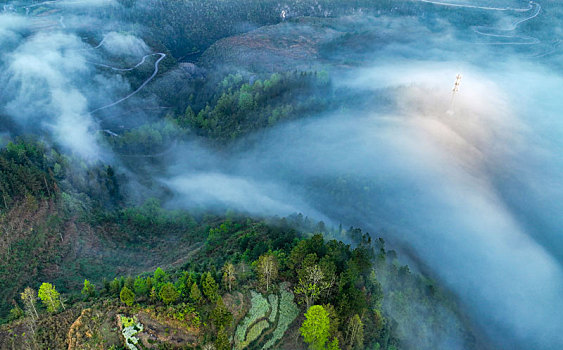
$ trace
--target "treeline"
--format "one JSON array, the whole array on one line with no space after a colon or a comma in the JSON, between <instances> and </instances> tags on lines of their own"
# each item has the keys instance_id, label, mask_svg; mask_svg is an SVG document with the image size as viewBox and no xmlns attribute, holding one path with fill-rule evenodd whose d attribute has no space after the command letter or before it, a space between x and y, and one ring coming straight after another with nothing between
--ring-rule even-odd
<instances>
[{"instance_id":1,"label":"treeline","mask_svg":"<svg viewBox=\"0 0 563 350\"><path fill-rule=\"evenodd\" d=\"M55 194L58 190L55 177L61 170L60 166L55 167L55 159L50 159L45 155L46 150L44 145L34 142L25 142L21 140L14 143L10 142L0 152L0 192L2 197L0 201L0 208L8 209L16 200L24 198L27 195L38 197L49 197Z\"/></svg>"},{"instance_id":2,"label":"treeline","mask_svg":"<svg viewBox=\"0 0 563 350\"><path fill-rule=\"evenodd\" d=\"M274 74L262 77L244 76L239 73L226 75L216 84L212 78L183 100L178 95L175 102L178 106L187 105L185 112L177 114L169 113L160 121L145 124L127 131L117 137L107 134L106 141L112 146L113 150L124 158L139 156L150 157L164 155L171 150L177 141L196 135L204 137L211 143L222 145L278 123L295 119L315 115L329 109L339 101L333 98L335 93L328 73L312 71L307 72L294 71Z\"/></svg>"},{"instance_id":3,"label":"treeline","mask_svg":"<svg viewBox=\"0 0 563 350\"><path fill-rule=\"evenodd\" d=\"M231 74L224 78L218 85L215 94L203 108L195 111L189 105L184 114L177 117L178 123L181 127L190 128L200 135L222 142L228 141L275 124L279 122L309 115L323 111L331 104L332 88L328 73L324 72L295 72L276 73L265 79L253 79L249 82L245 82L241 74ZM196 100L195 106L199 105Z\"/></svg>"},{"instance_id":4,"label":"treeline","mask_svg":"<svg viewBox=\"0 0 563 350\"><path fill-rule=\"evenodd\" d=\"M0 208L8 209L19 200L29 196L39 199L58 196L62 193L84 194L91 200L103 205L112 203L116 204L121 198L117 175L111 166L100 164L85 164L83 160L61 154L54 148L49 148L42 142L32 141L31 136L27 138L17 138L0 150Z\"/></svg>"},{"instance_id":5,"label":"treeline","mask_svg":"<svg viewBox=\"0 0 563 350\"><path fill-rule=\"evenodd\" d=\"M383 296L382 289L372 270L373 253L368 236L364 235L364 243L355 248L336 240L326 241L318 234L306 239L297 238L295 233L257 223L227 220L217 227L209 229L205 253L182 269L167 272L159 268L152 274L133 277L121 276L110 281L106 280L98 287L86 279L81 293L83 300L115 298L128 307L151 308L158 317L169 318L185 323L186 327L199 334L202 343L213 342L217 349L231 349L230 339L236 328L233 316L222 300L228 294L257 290L267 295L278 289L282 281L288 282L290 290L295 296L303 315L308 309L307 320L311 319L315 310L322 308L330 325L327 329L327 337L333 349L343 348L354 349L373 348L392 349L398 345L398 340L392 336L390 326L381 309ZM28 287L21 295L20 305L13 308L10 314L13 320L25 315L32 323L42 311L34 304L38 294ZM51 284L43 284L38 292L46 313L56 313L64 308L63 300ZM312 331L305 321L302 333L305 341L320 349L322 334L313 335L314 341L310 340ZM239 254L225 255L222 247L230 244L220 238L230 236L229 241L236 242L235 248ZM74 298L69 295L69 305ZM214 265L224 260L223 265Z\"/></svg>"},{"instance_id":6,"label":"treeline","mask_svg":"<svg viewBox=\"0 0 563 350\"><path fill-rule=\"evenodd\" d=\"M35 328L40 335L56 331L44 325L54 323L41 321L67 309L91 307L103 313L107 305L120 304L128 308L128 315L134 315L140 310L147 310L158 320L179 324L196 339L192 345L212 344L218 349L229 349L235 344L256 347L272 342L289 341L278 338L285 334L318 349L399 349L433 349L447 336L454 336L464 340L466 348L475 348L474 339L451 315L456 313L456 305L431 280L411 272L407 266L400 266L395 251L386 251L383 239L374 241L359 229L331 229L321 222L315 222L301 215L258 221L230 214L226 218L205 215L195 218L185 212L163 210L157 200L149 200L143 206L112 211L91 212L91 224L113 223L114 234L126 234L137 247L140 232L151 238L176 231L179 238L197 242L185 263L178 268L158 269L153 273L134 276L119 276L109 281L99 276L86 276L81 293L76 289L61 297L53 286L46 289L53 296L49 302L29 307L29 300L37 301L36 292L30 289L20 290L17 301L9 315L10 319ZM251 308L244 319L233 310L233 299L242 300L252 300ZM292 227L298 227L306 232L322 232L326 236L338 236L355 243L355 248L338 240L327 240L319 233L306 238ZM25 338L39 343L48 348L52 337ZM272 313L279 298L279 320L268 316L268 304ZM300 305L298 313L291 317L291 298ZM245 318L256 320L255 324Z\"/></svg>"},{"instance_id":7,"label":"treeline","mask_svg":"<svg viewBox=\"0 0 563 350\"><path fill-rule=\"evenodd\" d=\"M70 156L66 156L40 142L33 141L29 138L19 138L7 143L0 151L0 317L1 321L17 292L21 287L39 276L51 275L56 266L60 265L71 244L65 237L65 224L76 216L87 213L94 208L113 208L119 205L122 199L117 175L112 167L99 164L87 164Z\"/></svg>"},{"instance_id":8,"label":"treeline","mask_svg":"<svg viewBox=\"0 0 563 350\"><path fill-rule=\"evenodd\" d=\"M332 17L348 15L360 11L367 13L379 10L391 10L397 6L396 1L387 0L375 2L368 0L309 0L305 1L293 0L281 4L277 1L271 0L252 0L232 1L216 0L194 1L138 0L119 0L124 9L114 9L108 10L110 16L134 23L139 23L150 30L153 40L161 42L171 51L175 58L182 60L194 60L210 46L219 39L245 32L260 26L275 24L284 20L282 13L284 11L286 19L303 16L324 17Z\"/></svg>"}]
</instances>

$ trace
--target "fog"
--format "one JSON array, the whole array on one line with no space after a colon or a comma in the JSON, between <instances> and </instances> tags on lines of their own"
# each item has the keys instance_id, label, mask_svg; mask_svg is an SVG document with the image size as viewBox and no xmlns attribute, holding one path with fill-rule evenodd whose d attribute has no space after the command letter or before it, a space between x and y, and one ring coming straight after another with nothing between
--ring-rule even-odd
<instances>
[{"instance_id":1,"label":"fog","mask_svg":"<svg viewBox=\"0 0 563 350\"><path fill-rule=\"evenodd\" d=\"M153 176L174 194L167 206L184 208L235 209L258 216L287 215L299 212L329 224L361 227L374 234L384 232L384 238L450 289L458 298L471 320L501 349L559 349L563 343L563 241L561 230L563 222L563 128L562 55L560 49L562 6L553 1L486 0L412 1L420 16L360 15L343 18L345 23L357 23L358 30L374 30L387 40L374 48L368 45L360 54L362 64L341 63L353 54L335 50L326 63L336 86L364 99L310 118L283 123L230 144L229 150L217 150L196 137L179 141L173 153L160 157L166 170ZM116 73L101 69L91 62L117 67L116 59L130 67L155 50L136 34L103 30L84 42L78 34L79 22L65 13L66 25L55 30L34 32L22 15L0 13L0 44L3 48L0 81L5 88L0 97L1 112L22 129L49 134L55 142L84 157L116 161L99 137L100 119L92 111L135 93L127 80ZM458 93L451 93L457 73L463 75ZM444 349L459 348L455 340L444 340ZM383 91L389 100L370 98Z\"/></svg>"},{"instance_id":2,"label":"fog","mask_svg":"<svg viewBox=\"0 0 563 350\"><path fill-rule=\"evenodd\" d=\"M498 85L515 78L522 64L504 65L505 71L484 72L473 66L464 66L463 89L454 101L453 113L448 113L451 79L457 70L447 69L452 63L416 62L364 70L352 81L362 87L396 86L397 110L387 115L369 111L339 113L285 126L266 132L254 148L226 161L224 173L218 175L216 170L196 170L195 174L185 175L186 168L170 184L189 204L207 199L222 202L226 207L243 208L254 213L270 214L273 207L283 216L297 207L308 214L306 208L291 199L298 196L318 211L326 213L331 221L360 226L375 232L385 229L394 234L385 238L412 249L421 260L466 303L470 313L492 338L502 338L501 345L507 348L525 347L554 349L561 343L563 279L560 230L562 196L560 179L561 169L559 145L544 140L543 132L551 134L558 123L547 124L549 129L538 128L534 118L525 117L529 112L548 118L557 118L539 105L532 107L516 99L524 91L517 91L512 95ZM355 193L353 188L346 191L346 198L323 192L328 189L317 186L319 178L335 186L347 187L338 181L340 177L365 179L367 185L376 187L369 190L369 196ZM541 86L550 81L538 77L521 88L528 90L543 90L548 96L552 91ZM277 187L260 186L261 181L275 182ZM224 188L236 188L236 195Z\"/></svg>"},{"instance_id":3,"label":"fog","mask_svg":"<svg viewBox=\"0 0 563 350\"><path fill-rule=\"evenodd\" d=\"M434 275L458 295L474 320L502 348L557 349L563 342L563 285L561 224L563 211L561 119L562 79L552 62L562 57L551 44L516 31L518 21L541 14L538 4L531 4L529 13L504 18L495 13L500 28L475 37L475 43L457 39L467 35L442 22L440 33L431 33L417 21L409 20L421 26L419 34L406 43L393 43L373 54L373 64L357 70L338 70L339 83L348 88L375 92L382 89L393 91L393 112L379 112L377 103L367 109L342 111L284 125L256 137L253 149L235 153L220 165L225 170L218 176L216 167L187 175L185 167L170 184L188 204L205 197L229 207L241 207L254 213L270 213L273 202L282 216L296 207L307 213L307 208L295 201L288 207L287 200L295 196L328 217L329 222L363 227L373 232L388 231L385 238L415 254ZM252 187L234 185L246 194L234 196L222 188L232 181L238 182L242 176ZM457 73L463 74L460 90L453 99L451 90ZM206 193L192 190L205 178L215 182L216 186L204 186ZM367 194L358 193L353 177L370 187ZM403 28L398 20L381 18L387 27ZM269 188L259 185L262 181L275 182L277 187ZM527 8L526 2L513 2L506 5ZM520 46L533 43L538 47L523 50Z\"/></svg>"}]
</instances>

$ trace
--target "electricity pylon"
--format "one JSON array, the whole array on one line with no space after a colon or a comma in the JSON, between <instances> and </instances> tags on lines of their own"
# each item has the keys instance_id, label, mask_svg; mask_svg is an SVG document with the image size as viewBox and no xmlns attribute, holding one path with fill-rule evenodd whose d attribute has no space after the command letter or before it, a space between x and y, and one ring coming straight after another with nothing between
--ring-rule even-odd
<instances>
[{"instance_id":1,"label":"electricity pylon","mask_svg":"<svg viewBox=\"0 0 563 350\"><path fill-rule=\"evenodd\" d=\"M455 96L458 91L459 91L459 87L461 82L462 76L461 74L457 74L453 89L452 90L452 95L450 105L450 110L452 110Z\"/></svg>"}]
</instances>

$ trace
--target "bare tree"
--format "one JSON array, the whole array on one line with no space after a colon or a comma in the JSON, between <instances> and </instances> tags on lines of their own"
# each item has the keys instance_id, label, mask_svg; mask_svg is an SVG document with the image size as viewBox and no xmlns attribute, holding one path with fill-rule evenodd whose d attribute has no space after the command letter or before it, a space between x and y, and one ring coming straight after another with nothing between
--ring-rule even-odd
<instances>
[{"instance_id":1,"label":"bare tree","mask_svg":"<svg viewBox=\"0 0 563 350\"><path fill-rule=\"evenodd\" d=\"M268 291L269 287L273 280L277 279L278 273L278 262L275 256L271 253L267 253L259 257L258 264L258 272L259 278L262 284L266 286L266 290Z\"/></svg>"},{"instance_id":2,"label":"bare tree","mask_svg":"<svg viewBox=\"0 0 563 350\"><path fill-rule=\"evenodd\" d=\"M232 288L236 281L236 274L234 265L229 262L224 265L223 270L223 282L226 286L228 288L229 292L232 292Z\"/></svg>"}]
</instances>

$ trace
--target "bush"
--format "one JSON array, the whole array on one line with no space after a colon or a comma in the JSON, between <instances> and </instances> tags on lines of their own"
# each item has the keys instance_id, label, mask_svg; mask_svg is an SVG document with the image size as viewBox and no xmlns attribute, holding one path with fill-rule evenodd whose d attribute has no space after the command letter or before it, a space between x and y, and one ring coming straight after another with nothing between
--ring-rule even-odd
<instances>
[{"instance_id":1,"label":"bush","mask_svg":"<svg viewBox=\"0 0 563 350\"><path fill-rule=\"evenodd\" d=\"M135 294L128 288L127 287L123 287L120 293L120 298L121 302L122 302L128 306L131 306L133 303L135 298Z\"/></svg>"}]
</instances>

